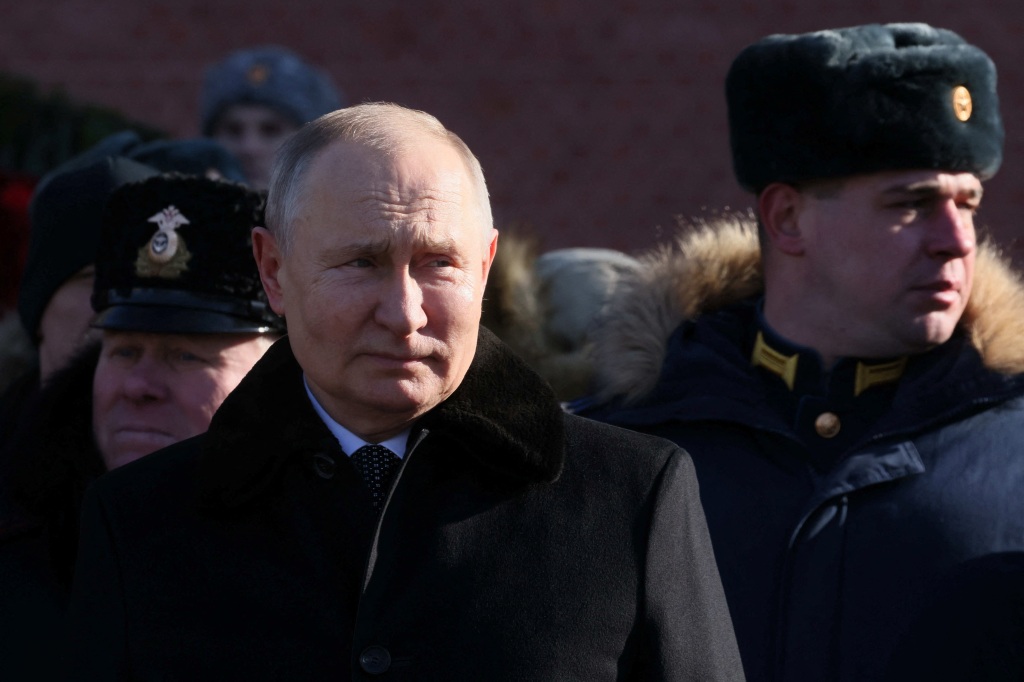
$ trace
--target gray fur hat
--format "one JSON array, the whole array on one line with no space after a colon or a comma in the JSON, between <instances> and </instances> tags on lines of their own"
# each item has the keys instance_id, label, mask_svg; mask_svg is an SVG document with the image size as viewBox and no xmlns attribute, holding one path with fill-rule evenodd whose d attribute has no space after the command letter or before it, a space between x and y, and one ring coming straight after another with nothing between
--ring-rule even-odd
<instances>
[{"instance_id":1,"label":"gray fur hat","mask_svg":"<svg viewBox=\"0 0 1024 682\"><path fill-rule=\"evenodd\" d=\"M742 187L758 193L772 182L796 183L890 170L930 169L973 173L985 180L995 174L1001 162L1004 133L999 112L995 66L986 54L953 32L919 23L859 26L797 35L771 35L749 46L735 59L725 80L734 170Z\"/></svg>"},{"instance_id":2,"label":"gray fur hat","mask_svg":"<svg viewBox=\"0 0 1024 682\"><path fill-rule=\"evenodd\" d=\"M282 113L298 126L343 106L345 97L335 86L327 73L308 64L291 51L278 46L266 46L237 51L208 68L205 75L201 98L201 130L203 135L210 136L221 113L229 106L235 104L260 104L269 106Z\"/></svg>"}]
</instances>

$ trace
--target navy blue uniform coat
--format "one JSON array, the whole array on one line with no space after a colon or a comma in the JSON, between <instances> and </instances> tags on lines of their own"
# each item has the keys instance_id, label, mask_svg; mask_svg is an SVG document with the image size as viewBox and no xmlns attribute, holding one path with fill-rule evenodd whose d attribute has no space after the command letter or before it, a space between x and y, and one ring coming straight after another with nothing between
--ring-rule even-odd
<instances>
[{"instance_id":1,"label":"navy blue uniform coat","mask_svg":"<svg viewBox=\"0 0 1024 682\"><path fill-rule=\"evenodd\" d=\"M756 305L761 287L757 241L753 226L727 223L689 235L677 253L659 257L642 271L647 280L632 283L613 306L615 324L601 332L597 356L607 403L580 411L595 418L671 439L691 453L699 477L701 495L747 675L750 680L871 680L883 678L894 651L901 650L916 616L940 597L935 591L966 562L986 555L1024 549L1024 382L1024 291L989 248L978 253L974 294L958 333L948 343L910 360L899 382L866 390L861 396L801 394L790 394L779 377L750 363L759 321ZM825 410L840 416L839 435L824 439L815 430L814 421Z\"/></svg>"}]
</instances>

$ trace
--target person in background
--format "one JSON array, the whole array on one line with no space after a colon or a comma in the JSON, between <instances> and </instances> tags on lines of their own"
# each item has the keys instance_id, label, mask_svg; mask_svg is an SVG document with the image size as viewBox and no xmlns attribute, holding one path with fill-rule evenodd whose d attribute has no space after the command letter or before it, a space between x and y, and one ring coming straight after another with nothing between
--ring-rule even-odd
<instances>
[{"instance_id":1,"label":"person in background","mask_svg":"<svg viewBox=\"0 0 1024 682\"><path fill-rule=\"evenodd\" d=\"M620 283L640 267L639 261L621 251L595 248L562 248L539 253L534 240L511 233L503 233L501 251L492 268L485 293L482 324L497 336L549 383L560 401L568 401L586 395L591 388L593 369L588 352L590 330Z\"/></svg>"},{"instance_id":2,"label":"person in background","mask_svg":"<svg viewBox=\"0 0 1024 682\"><path fill-rule=\"evenodd\" d=\"M205 137L181 139L160 139L144 140L136 131L124 130L106 137L83 154L83 158L124 157L152 167L162 172L175 172L190 175L195 175L244 183L246 178L240 162L226 147L215 140Z\"/></svg>"},{"instance_id":3,"label":"person in background","mask_svg":"<svg viewBox=\"0 0 1024 682\"><path fill-rule=\"evenodd\" d=\"M670 443L565 414L547 384L480 324L483 293L497 245L483 171L466 145L431 115L388 104L366 104L334 112L304 126L280 151L268 200L267 227L253 230L254 251L271 307L287 319L288 335L270 349L217 411L208 432L114 471L93 483L83 505L82 534L72 605L79 640L75 668L84 679L171 677L177 679L362 679L380 675L417 680L731 680L743 677L687 454Z\"/></svg>"},{"instance_id":4,"label":"person in background","mask_svg":"<svg viewBox=\"0 0 1024 682\"><path fill-rule=\"evenodd\" d=\"M158 174L155 169L122 157L104 157L90 163L59 168L40 182L31 204L31 238L26 264L19 290L18 308L24 327L39 348L39 381L44 381L63 366L87 336L93 312L89 302L93 286L94 265L104 206L114 190L124 183L140 180Z\"/></svg>"},{"instance_id":5,"label":"person in background","mask_svg":"<svg viewBox=\"0 0 1024 682\"><path fill-rule=\"evenodd\" d=\"M984 556L1024 550L1024 287L993 244L978 241L975 223L985 186L1001 163L1004 135L998 104L995 67L984 52L950 31L921 24L892 24L770 36L749 46L733 62L726 83L734 169L741 185L756 195L758 224L742 215L689 231L675 251L651 259L611 306L608 321L595 339L599 399L581 414L674 440L691 453L748 680L880 680L920 614L961 566Z\"/></svg>"},{"instance_id":6,"label":"person in background","mask_svg":"<svg viewBox=\"0 0 1024 682\"><path fill-rule=\"evenodd\" d=\"M249 184L256 189L267 189L274 155L281 144L303 124L344 105L344 98L327 73L308 64L291 51L278 46L265 46L236 51L206 70L201 95L201 133L218 141L239 160Z\"/></svg>"},{"instance_id":7,"label":"person in background","mask_svg":"<svg viewBox=\"0 0 1024 682\"><path fill-rule=\"evenodd\" d=\"M29 220L29 204L38 178L25 174L0 172L0 244L4 245L0 253L0 397L5 392L10 384L34 368L36 349L23 329L17 310L17 293L28 249L30 227Z\"/></svg>"},{"instance_id":8,"label":"person in background","mask_svg":"<svg viewBox=\"0 0 1024 682\"><path fill-rule=\"evenodd\" d=\"M31 230L26 263L18 288L18 310L23 327L39 352L18 364L22 371L8 380L9 386L0 398L0 449L40 384L61 367L92 333L89 327L93 312L88 299L92 292L95 255L103 208L112 191L124 182L142 179L165 171L242 181L243 177L238 161L216 141L207 139L142 141L134 131L123 131L106 137L87 151L61 165L41 180L31 200Z\"/></svg>"},{"instance_id":9,"label":"person in background","mask_svg":"<svg viewBox=\"0 0 1024 682\"><path fill-rule=\"evenodd\" d=\"M77 546L79 508L85 487L99 475L206 430L214 411L283 330L283 321L269 309L252 256L250 231L263 222L263 196L239 184L181 175L160 175L122 186L112 195L103 219L92 296L99 338L82 348L70 363L53 375L26 413L11 441L0 479L0 584L4 584L0 604L0 668L13 679L47 679L47 666L62 663L61 631Z\"/></svg>"}]
</instances>

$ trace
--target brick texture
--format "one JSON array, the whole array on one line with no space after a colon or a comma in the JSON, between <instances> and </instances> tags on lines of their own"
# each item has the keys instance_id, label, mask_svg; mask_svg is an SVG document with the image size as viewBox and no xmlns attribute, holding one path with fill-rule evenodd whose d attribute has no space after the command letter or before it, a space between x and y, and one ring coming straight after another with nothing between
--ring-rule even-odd
<instances>
[{"instance_id":1,"label":"brick texture","mask_svg":"<svg viewBox=\"0 0 1024 682\"><path fill-rule=\"evenodd\" d=\"M1018 258L1024 256L1024 130L1024 70L1019 49L1024 40L1024 5L1017 0L864 0L856 3L834 0L533 0L454 3L446 0L348 0L272 2L265 0L42 0L32 3L0 0L0 70L33 78L45 88L60 87L79 100L109 106L183 137L197 134L199 85L203 67L237 48L270 43L288 46L328 70L353 102L389 100L429 111L462 136L479 156L487 173L499 227L533 231L547 248L582 245L639 250L669 238L678 216L697 217L750 206L752 200L735 185L729 162L723 83L731 59L744 45L770 32L797 32L869 22L922 21L953 29L986 50L998 64L1007 143L1003 170L988 184L980 221Z\"/></svg>"}]
</instances>

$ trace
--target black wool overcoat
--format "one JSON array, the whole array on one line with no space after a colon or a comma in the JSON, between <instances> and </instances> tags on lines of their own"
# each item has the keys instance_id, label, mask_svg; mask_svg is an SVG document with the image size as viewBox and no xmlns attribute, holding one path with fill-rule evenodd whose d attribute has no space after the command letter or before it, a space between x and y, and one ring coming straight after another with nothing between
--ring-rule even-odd
<instances>
[{"instance_id":1,"label":"black wool overcoat","mask_svg":"<svg viewBox=\"0 0 1024 682\"><path fill-rule=\"evenodd\" d=\"M487 331L482 329L477 354L463 383L452 396L418 421L385 507L378 518L344 453L311 406L287 338L276 344L221 407L207 433L105 475L87 493L72 609L80 679L411 680L501 681L584 680L742 680L741 667L689 456L669 442L564 414L546 385Z\"/></svg>"}]
</instances>

